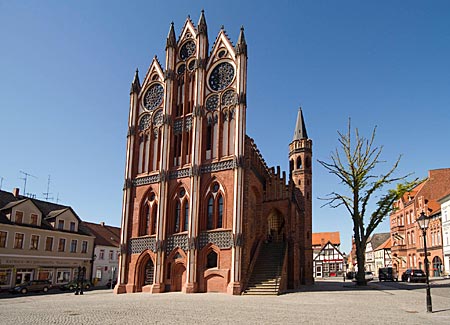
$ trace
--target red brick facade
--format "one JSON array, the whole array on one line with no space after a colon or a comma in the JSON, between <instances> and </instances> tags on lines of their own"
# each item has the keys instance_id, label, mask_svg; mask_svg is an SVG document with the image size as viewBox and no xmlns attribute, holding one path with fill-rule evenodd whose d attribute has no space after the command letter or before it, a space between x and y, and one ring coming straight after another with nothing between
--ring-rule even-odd
<instances>
[{"instance_id":1,"label":"red brick facade","mask_svg":"<svg viewBox=\"0 0 450 325\"><path fill-rule=\"evenodd\" d=\"M271 236L274 240L286 242L288 257L286 279L287 287L294 288L312 281L311 220L311 166L312 144L308 138L294 139L290 146L291 171L289 179L277 169L267 167L253 140L246 135L246 95L247 47L242 29L237 43L234 47L224 31L220 31L210 52L205 18L203 12L196 28L189 18L185 23L177 42L172 24L166 43L166 70L154 59L141 85L137 73L131 87L130 110L122 221L121 256L119 282L115 289L116 293L143 291L157 293L168 291L199 292L221 292L238 295L243 291L251 273L252 261L257 257L259 244ZM295 159L303 160L303 166L294 166Z\"/></svg>"},{"instance_id":2,"label":"red brick facade","mask_svg":"<svg viewBox=\"0 0 450 325\"><path fill-rule=\"evenodd\" d=\"M390 220L392 247L391 247L393 267L397 268L400 276L407 268L420 268L425 271L424 258L424 249L422 232L417 224L416 220L422 211L427 216L431 218L427 234L426 242L427 242L430 276L440 276L443 271L442 229L441 222L440 206L437 200L443 196L450 188L450 168L442 169L430 170L427 179L417 186L410 192L405 194L403 198L394 203L395 211L390 215Z\"/></svg>"}]
</instances>

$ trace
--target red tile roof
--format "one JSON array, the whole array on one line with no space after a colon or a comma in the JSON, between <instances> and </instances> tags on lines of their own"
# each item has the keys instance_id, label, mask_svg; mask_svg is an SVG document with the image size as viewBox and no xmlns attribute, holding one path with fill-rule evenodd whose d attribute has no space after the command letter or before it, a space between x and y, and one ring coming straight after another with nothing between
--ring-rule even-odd
<instances>
[{"instance_id":1,"label":"red tile roof","mask_svg":"<svg viewBox=\"0 0 450 325\"><path fill-rule=\"evenodd\" d=\"M322 246L326 244L329 240L333 245L340 245L340 233L338 232L321 232L319 233L313 233L312 236L312 246Z\"/></svg>"},{"instance_id":2,"label":"red tile roof","mask_svg":"<svg viewBox=\"0 0 450 325\"><path fill-rule=\"evenodd\" d=\"M90 233L96 237L94 241L95 245L110 246L119 247L120 241L120 228L112 226L105 225L104 223L99 224L87 222L82 222L81 226L84 228Z\"/></svg>"},{"instance_id":3,"label":"red tile roof","mask_svg":"<svg viewBox=\"0 0 450 325\"><path fill-rule=\"evenodd\" d=\"M389 237L386 241L375 249L376 250L386 249L390 249L391 247L391 238Z\"/></svg>"}]
</instances>

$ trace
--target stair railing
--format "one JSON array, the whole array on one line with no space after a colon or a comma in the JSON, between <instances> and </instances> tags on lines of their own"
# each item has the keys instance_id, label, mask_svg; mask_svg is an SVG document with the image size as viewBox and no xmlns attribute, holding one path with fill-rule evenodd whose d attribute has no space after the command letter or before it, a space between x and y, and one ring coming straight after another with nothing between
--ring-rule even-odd
<instances>
[{"instance_id":1,"label":"stair railing","mask_svg":"<svg viewBox=\"0 0 450 325\"><path fill-rule=\"evenodd\" d=\"M278 288L278 294L282 293L287 291L287 281L288 275L287 277L288 257L288 245L286 242L285 247L285 249L282 267L281 273L282 274L278 273L280 278L280 285ZM278 276L277 279L278 281Z\"/></svg>"},{"instance_id":2,"label":"stair railing","mask_svg":"<svg viewBox=\"0 0 450 325\"><path fill-rule=\"evenodd\" d=\"M247 272L246 282L244 286L243 287L247 289L249 280L253 274L254 267L259 256L260 251L262 244L263 241L260 239L258 242L257 246L253 255L251 258Z\"/></svg>"}]
</instances>

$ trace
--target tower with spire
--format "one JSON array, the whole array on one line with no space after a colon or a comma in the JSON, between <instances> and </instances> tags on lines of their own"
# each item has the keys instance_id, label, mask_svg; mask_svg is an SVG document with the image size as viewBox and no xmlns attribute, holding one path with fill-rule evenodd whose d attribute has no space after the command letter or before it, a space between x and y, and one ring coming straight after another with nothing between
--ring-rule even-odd
<instances>
[{"instance_id":1,"label":"tower with spire","mask_svg":"<svg viewBox=\"0 0 450 325\"><path fill-rule=\"evenodd\" d=\"M305 249L305 243L300 243L300 229L295 220L305 205L292 204L292 191L283 172L267 166L253 140L246 135L247 85L247 44L242 26L235 46L222 27L210 49L205 15L203 10L196 26L188 16L177 38L174 23L170 24L165 46L164 66L154 57L141 83L137 69L131 84L126 156L125 180L123 191L122 225L119 282L115 289L115 293L181 291L187 293L214 291L235 294L251 291L252 280L258 274L257 261L271 252L277 253L273 260L277 265L276 270L285 269L284 287L280 286L273 293L307 282L308 273L302 266L304 261L283 260L280 256L294 256L300 260ZM291 233L291 227L298 229Z\"/></svg>"},{"instance_id":2,"label":"tower with spire","mask_svg":"<svg viewBox=\"0 0 450 325\"><path fill-rule=\"evenodd\" d=\"M313 257L312 254L312 141L308 136L301 106L298 111L297 116L293 139L289 146L289 151L290 181L294 192L294 196L301 206L303 211L303 217L300 224L299 234L301 235L300 241L305 243L304 247L301 251L302 253L301 260L305 261L307 269L312 269L312 263L309 264Z\"/></svg>"}]
</instances>

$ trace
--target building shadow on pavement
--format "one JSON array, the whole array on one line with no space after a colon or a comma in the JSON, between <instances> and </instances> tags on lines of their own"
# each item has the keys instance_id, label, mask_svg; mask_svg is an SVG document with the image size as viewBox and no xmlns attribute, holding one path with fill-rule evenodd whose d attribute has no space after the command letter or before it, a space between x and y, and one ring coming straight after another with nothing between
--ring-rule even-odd
<instances>
[{"instance_id":1,"label":"building shadow on pavement","mask_svg":"<svg viewBox=\"0 0 450 325\"><path fill-rule=\"evenodd\" d=\"M422 290L426 288L426 283L416 283L394 282L387 282L369 281L366 286L360 286L356 284L356 282L349 281L327 280L316 280L314 285L302 286L300 289L296 290L287 291L286 294L297 292L315 292L326 291L328 292L345 291L379 290ZM431 289L436 288L450 288L450 280L435 280L430 283Z\"/></svg>"}]
</instances>

